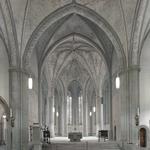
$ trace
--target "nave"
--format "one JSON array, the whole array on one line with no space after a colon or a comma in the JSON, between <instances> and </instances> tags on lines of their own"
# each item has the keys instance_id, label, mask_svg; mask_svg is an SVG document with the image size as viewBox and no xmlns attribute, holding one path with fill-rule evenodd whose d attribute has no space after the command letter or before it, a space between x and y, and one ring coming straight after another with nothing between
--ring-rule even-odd
<instances>
[{"instance_id":1,"label":"nave","mask_svg":"<svg viewBox=\"0 0 150 150\"><path fill-rule=\"evenodd\" d=\"M32 150L42 150L43 140L41 134L45 126L50 132L50 136L52 143L46 148L61 149L81 149L85 150L105 148L106 149L115 148L119 145L124 150L132 150L139 149L150 150L150 12L150 0L0 0L0 150L28 150L33 146ZM96 137L99 130L108 130L110 141L98 143L96 139L82 139L81 142L69 142L65 139L55 137L66 137L73 132L81 132L83 137ZM38 141L33 141L33 133L37 137ZM38 125L38 130L33 131L34 125Z\"/></svg>"}]
</instances>

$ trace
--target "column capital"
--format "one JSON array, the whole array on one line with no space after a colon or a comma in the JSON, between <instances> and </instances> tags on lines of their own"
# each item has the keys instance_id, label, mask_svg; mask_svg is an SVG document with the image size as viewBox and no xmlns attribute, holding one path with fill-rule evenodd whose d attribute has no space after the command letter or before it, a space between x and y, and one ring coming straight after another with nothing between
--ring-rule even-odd
<instances>
[{"instance_id":1,"label":"column capital","mask_svg":"<svg viewBox=\"0 0 150 150\"><path fill-rule=\"evenodd\" d=\"M116 77L117 74L122 75L125 73L128 73L132 71L136 71L140 72L140 66L138 65L131 65L126 68L122 68L118 69L115 73L113 73L112 77Z\"/></svg>"},{"instance_id":2,"label":"column capital","mask_svg":"<svg viewBox=\"0 0 150 150\"><path fill-rule=\"evenodd\" d=\"M128 72L133 71L138 71L139 73L140 69L140 66L138 65L131 65L133 66L129 66L127 70Z\"/></svg>"},{"instance_id":3,"label":"column capital","mask_svg":"<svg viewBox=\"0 0 150 150\"><path fill-rule=\"evenodd\" d=\"M9 68L9 72L15 72L22 73L28 75L29 75L29 72L24 69L17 66L10 66Z\"/></svg>"}]
</instances>

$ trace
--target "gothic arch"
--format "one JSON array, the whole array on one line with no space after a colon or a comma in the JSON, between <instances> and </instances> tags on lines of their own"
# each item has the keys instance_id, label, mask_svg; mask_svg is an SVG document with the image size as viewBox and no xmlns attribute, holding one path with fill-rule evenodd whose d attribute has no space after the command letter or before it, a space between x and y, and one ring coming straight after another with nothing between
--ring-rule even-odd
<instances>
[{"instance_id":1,"label":"gothic arch","mask_svg":"<svg viewBox=\"0 0 150 150\"><path fill-rule=\"evenodd\" d=\"M133 23L131 36L130 40L131 46L130 44L129 59L129 64L132 65L139 65L140 59L140 55L142 46L140 45L143 45L141 41L140 42L141 34L143 25L143 21L142 23L144 16L145 18L145 13L146 9L145 9L147 4L147 0L140 0L137 2L134 18L133 20L135 21Z\"/></svg>"},{"instance_id":2,"label":"gothic arch","mask_svg":"<svg viewBox=\"0 0 150 150\"><path fill-rule=\"evenodd\" d=\"M145 44L147 40L149 40L150 33L150 29L149 29L143 38L141 44L140 48L138 52L137 61L137 63L140 67L141 59L141 54L143 51L144 44Z\"/></svg>"},{"instance_id":3,"label":"gothic arch","mask_svg":"<svg viewBox=\"0 0 150 150\"><path fill-rule=\"evenodd\" d=\"M6 114L9 119L10 116L10 110L8 105L4 98L1 96L0 97L0 103L3 107Z\"/></svg>"},{"instance_id":4,"label":"gothic arch","mask_svg":"<svg viewBox=\"0 0 150 150\"><path fill-rule=\"evenodd\" d=\"M29 62L31 55L35 48L37 44L39 39L52 24L58 21L63 17L67 16L71 14L76 14L80 15L94 23L94 24L104 31L104 32L113 44L119 58L119 61L121 65L125 66L126 64L125 56L124 53L122 45L119 38L116 33L106 20L100 16L95 12L92 10L77 3L72 3L60 8L52 13L43 20L34 31L31 36L27 43L23 57L23 67L27 69L29 66Z\"/></svg>"},{"instance_id":5,"label":"gothic arch","mask_svg":"<svg viewBox=\"0 0 150 150\"><path fill-rule=\"evenodd\" d=\"M18 68L18 62L20 61L19 54L19 49L17 37L17 33L16 29L15 20L13 14L13 12L10 1L1 1L0 7L0 11L2 15L4 24L5 24L6 35L5 36L8 38L4 38L4 32L3 34L2 32L2 37L0 34L0 38L3 37L2 39L6 48L7 54L8 52L9 61L10 65L14 67L14 66L16 67L17 66Z\"/></svg>"},{"instance_id":6,"label":"gothic arch","mask_svg":"<svg viewBox=\"0 0 150 150\"><path fill-rule=\"evenodd\" d=\"M145 125L141 125L140 124L139 129L138 133L139 131L139 137L140 141L139 145L140 143L140 147L149 147L149 137L150 139L149 134L150 132L148 127ZM143 137L142 138L142 140L144 140L146 141L141 141L141 137L140 138L141 134L142 131L144 131L145 137L144 137L146 139L143 139ZM143 144L143 142L144 142L144 143Z\"/></svg>"},{"instance_id":7,"label":"gothic arch","mask_svg":"<svg viewBox=\"0 0 150 150\"><path fill-rule=\"evenodd\" d=\"M102 56L103 61L104 61L106 66L109 67L109 66L106 60L107 59L104 54L103 52L98 50L99 48L101 51L101 47L96 43L90 39L86 37L85 36L78 33L72 33L70 34L65 36L60 39L58 40L60 41L57 41L52 45L47 48L48 49L44 55L43 55L42 59L39 64L41 65L39 66L40 68L41 69L44 62L49 53L52 53L57 47L58 46L62 43L67 39L72 36L75 35L78 37L82 38L82 39L86 40L87 44L94 48L95 50L99 55L101 58Z\"/></svg>"},{"instance_id":8,"label":"gothic arch","mask_svg":"<svg viewBox=\"0 0 150 150\"><path fill-rule=\"evenodd\" d=\"M1 32L0 35L0 43L2 41L3 44L7 53L8 59L9 64L11 64L11 55L10 50L9 50L7 45L6 42L6 41L3 35L2 34ZM1 31L1 27L0 29Z\"/></svg>"}]
</instances>

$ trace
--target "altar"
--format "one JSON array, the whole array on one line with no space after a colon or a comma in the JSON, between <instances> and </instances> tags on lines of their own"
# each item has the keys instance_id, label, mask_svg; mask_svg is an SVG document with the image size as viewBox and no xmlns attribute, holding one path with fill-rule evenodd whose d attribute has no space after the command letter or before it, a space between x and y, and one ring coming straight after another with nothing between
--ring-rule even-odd
<instances>
[{"instance_id":1,"label":"altar","mask_svg":"<svg viewBox=\"0 0 150 150\"><path fill-rule=\"evenodd\" d=\"M80 132L71 132L69 133L68 134L68 138L69 138L71 142L80 142L82 137L82 133Z\"/></svg>"}]
</instances>

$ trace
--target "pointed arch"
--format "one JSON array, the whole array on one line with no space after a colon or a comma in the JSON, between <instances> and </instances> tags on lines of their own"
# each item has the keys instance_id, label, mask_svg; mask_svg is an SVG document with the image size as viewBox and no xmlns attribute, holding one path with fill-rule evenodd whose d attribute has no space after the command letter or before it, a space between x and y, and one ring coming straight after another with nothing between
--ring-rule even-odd
<instances>
[{"instance_id":1,"label":"pointed arch","mask_svg":"<svg viewBox=\"0 0 150 150\"><path fill-rule=\"evenodd\" d=\"M146 8L147 4L148 1L146 0L138 0L137 3L136 7L133 21L132 30L130 41L130 45L129 58L129 65L139 65L140 59L141 47L142 49L141 44L142 44L140 40L141 40L141 35L142 31L143 23L142 23L145 17Z\"/></svg>"},{"instance_id":2,"label":"pointed arch","mask_svg":"<svg viewBox=\"0 0 150 150\"><path fill-rule=\"evenodd\" d=\"M32 52L34 51L38 42L39 38L43 36L47 29L55 23L65 17L71 14L77 14L89 20L105 33L112 43L116 51L119 58L119 63L124 66L125 64L126 66L126 61L124 52L123 47L117 34L105 19L92 10L84 6L77 3L70 3L72 4L65 5L65 6L58 9L46 17L38 26L34 31L31 36L27 43L23 57L23 66L24 68L28 68L29 64L29 61L31 57Z\"/></svg>"},{"instance_id":3,"label":"pointed arch","mask_svg":"<svg viewBox=\"0 0 150 150\"><path fill-rule=\"evenodd\" d=\"M10 110L9 106L6 101L1 95L0 97L0 103L3 107L8 118L9 116L10 118Z\"/></svg>"}]
</instances>

